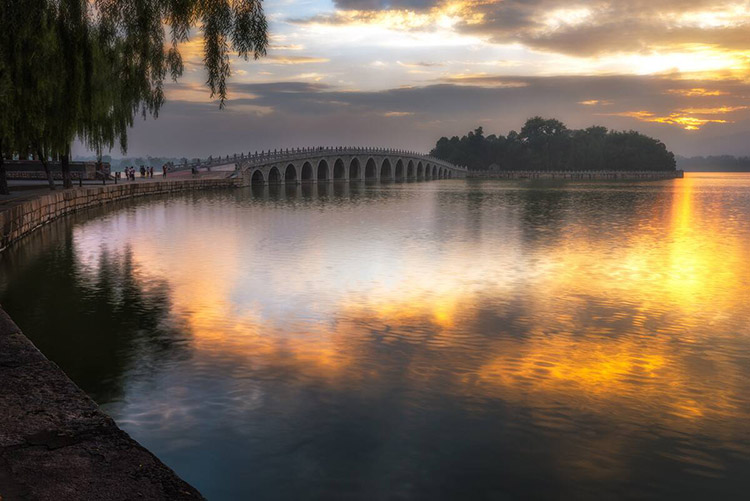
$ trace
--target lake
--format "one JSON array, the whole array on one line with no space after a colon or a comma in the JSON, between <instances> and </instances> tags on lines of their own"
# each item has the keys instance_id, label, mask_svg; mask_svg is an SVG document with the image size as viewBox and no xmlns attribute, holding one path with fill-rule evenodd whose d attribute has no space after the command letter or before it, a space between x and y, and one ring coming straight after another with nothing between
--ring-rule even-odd
<instances>
[{"instance_id":1,"label":"lake","mask_svg":"<svg viewBox=\"0 0 750 501\"><path fill-rule=\"evenodd\" d=\"M0 260L0 302L28 337L129 433L210 499L301 499L744 498L750 486L750 174L688 173L684 179L646 182L558 182L450 180L388 184L339 184L237 189L140 200L78 214L49 225L6 252Z\"/></svg>"}]
</instances>

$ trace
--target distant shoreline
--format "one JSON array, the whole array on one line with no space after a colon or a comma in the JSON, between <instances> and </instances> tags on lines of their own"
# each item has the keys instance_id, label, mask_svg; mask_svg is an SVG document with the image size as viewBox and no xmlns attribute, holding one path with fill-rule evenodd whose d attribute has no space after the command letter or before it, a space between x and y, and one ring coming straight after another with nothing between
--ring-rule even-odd
<instances>
[{"instance_id":1,"label":"distant shoreline","mask_svg":"<svg viewBox=\"0 0 750 501\"><path fill-rule=\"evenodd\" d=\"M721 169L683 169L684 172L697 173L750 173L750 169L739 170Z\"/></svg>"},{"instance_id":2,"label":"distant shoreline","mask_svg":"<svg viewBox=\"0 0 750 501\"><path fill-rule=\"evenodd\" d=\"M746 156L722 155L715 155L686 157L677 155L676 160L677 167L689 172L750 172L750 157Z\"/></svg>"},{"instance_id":3,"label":"distant shoreline","mask_svg":"<svg viewBox=\"0 0 750 501\"><path fill-rule=\"evenodd\" d=\"M630 180L635 179L671 179L684 177L684 171L680 170L645 171L627 171L623 170L599 171L561 171L527 170L489 171L470 171L467 172L467 178L482 179L571 179L584 180L588 179L593 180L616 179Z\"/></svg>"}]
</instances>

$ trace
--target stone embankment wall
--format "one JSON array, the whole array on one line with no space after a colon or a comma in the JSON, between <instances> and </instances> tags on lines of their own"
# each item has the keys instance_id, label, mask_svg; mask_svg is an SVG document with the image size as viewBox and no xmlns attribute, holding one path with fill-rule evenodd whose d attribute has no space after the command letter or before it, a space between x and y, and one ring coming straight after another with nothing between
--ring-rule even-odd
<instances>
[{"instance_id":1,"label":"stone embankment wall","mask_svg":"<svg viewBox=\"0 0 750 501\"><path fill-rule=\"evenodd\" d=\"M492 179L576 179L581 180L590 179L594 180L613 179L633 180L638 179L648 180L684 178L684 171L680 170L674 171L468 171L467 177L471 178Z\"/></svg>"},{"instance_id":2,"label":"stone embankment wall","mask_svg":"<svg viewBox=\"0 0 750 501\"><path fill-rule=\"evenodd\" d=\"M18 204L6 210L0 212L0 252L39 227L67 214L80 210L134 197L166 194L187 191L235 187L240 185L242 181L233 179L191 179L185 180L146 182L124 182L114 185L79 188L56 191Z\"/></svg>"},{"instance_id":3,"label":"stone embankment wall","mask_svg":"<svg viewBox=\"0 0 750 501\"><path fill-rule=\"evenodd\" d=\"M5 312L0 309L0 499L9 501L19 499L50 500L121 500L138 499L161 500L199 500L203 498L197 490L182 480L156 457L132 439L53 363L46 358L21 332Z\"/></svg>"},{"instance_id":4,"label":"stone embankment wall","mask_svg":"<svg viewBox=\"0 0 750 501\"><path fill-rule=\"evenodd\" d=\"M157 458L131 438L53 363L38 350L0 307L0 500L28 499L49 500L118 500L141 499L166 500L191 500L204 499L199 492L180 478ZM170 181L123 183L114 185L61 190L20 202L0 213L0 251L47 223L72 212L135 197L241 186L241 179L191 179Z\"/></svg>"}]
</instances>

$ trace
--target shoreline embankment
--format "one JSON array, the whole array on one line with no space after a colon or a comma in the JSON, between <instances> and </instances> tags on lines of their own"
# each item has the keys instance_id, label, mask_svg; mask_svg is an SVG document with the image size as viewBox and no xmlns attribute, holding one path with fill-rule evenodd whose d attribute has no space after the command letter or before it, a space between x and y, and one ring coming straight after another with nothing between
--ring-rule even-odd
<instances>
[{"instance_id":1,"label":"shoreline embankment","mask_svg":"<svg viewBox=\"0 0 750 501\"><path fill-rule=\"evenodd\" d=\"M0 498L9 501L17 499L56 500L97 499L102 500L150 499L201 500L202 495L146 449L130 437L52 362L45 357L20 330L5 312L0 308Z\"/></svg>"},{"instance_id":2,"label":"shoreline embankment","mask_svg":"<svg viewBox=\"0 0 750 501\"><path fill-rule=\"evenodd\" d=\"M156 182L111 184L106 186L91 186L54 191L20 202L0 211L0 252L40 227L54 220L77 211L100 206L117 201L146 196L161 195L197 190L232 188L242 186L242 179L218 178L204 179L166 180Z\"/></svg>"},{"instance_id":3,"label":"shoreline embankment","mask_svg":"<svg viewBox=\"0 0 750 501\"><path fill-rule=\"evenodd\" d=\"M584 180L654 180L683 178L685 172L681 170L667 171L552 171L528 170L488 171L470 171L467 172L467 178L480 179L561 179Z\"/></svg>"},{"instance_id":4,"label":"shoreline embankment","mask_svg":"<svg viewBox=\"0 0 750 501\"><path fill-rule=\"evenodd\" d=\"M59 500L97 499L102 500L147 499L192 500L203 499L202 495L150 452L130 437L54 363L45 357L22 332L0 305L0 500L7 501L18 499ZM36 230L55 220L78 211L132 198L192 191L241 187L242 179L208 179L165 180L157 182L133 183L77 188L52 192L14 203L0 211L0 253Z\"/></svg>"}]
</instances>

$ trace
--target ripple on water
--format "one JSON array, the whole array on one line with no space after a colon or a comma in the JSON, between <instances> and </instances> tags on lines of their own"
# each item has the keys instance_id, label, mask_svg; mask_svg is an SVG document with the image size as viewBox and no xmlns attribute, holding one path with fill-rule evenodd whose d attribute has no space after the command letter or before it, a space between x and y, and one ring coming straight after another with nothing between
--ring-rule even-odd
<instances>
[{"instance_id":1,"label":"ripple on water","mask_svg":"<svg viewBox=\"0 0 750 501\"><path fill-rule=\"evenodd\" d=\"M609 498L632 492L633 497L738 498L745 494L750 457L750 302L750 176L689 176L682 180L647 183L575 183L551 186L531 183L453 182L221 192L145 200L68 219L46 228L1 262L0 301L44 353L58 363L128 431L210 498L526 498Z\"/></svg>"}]
</instances>

